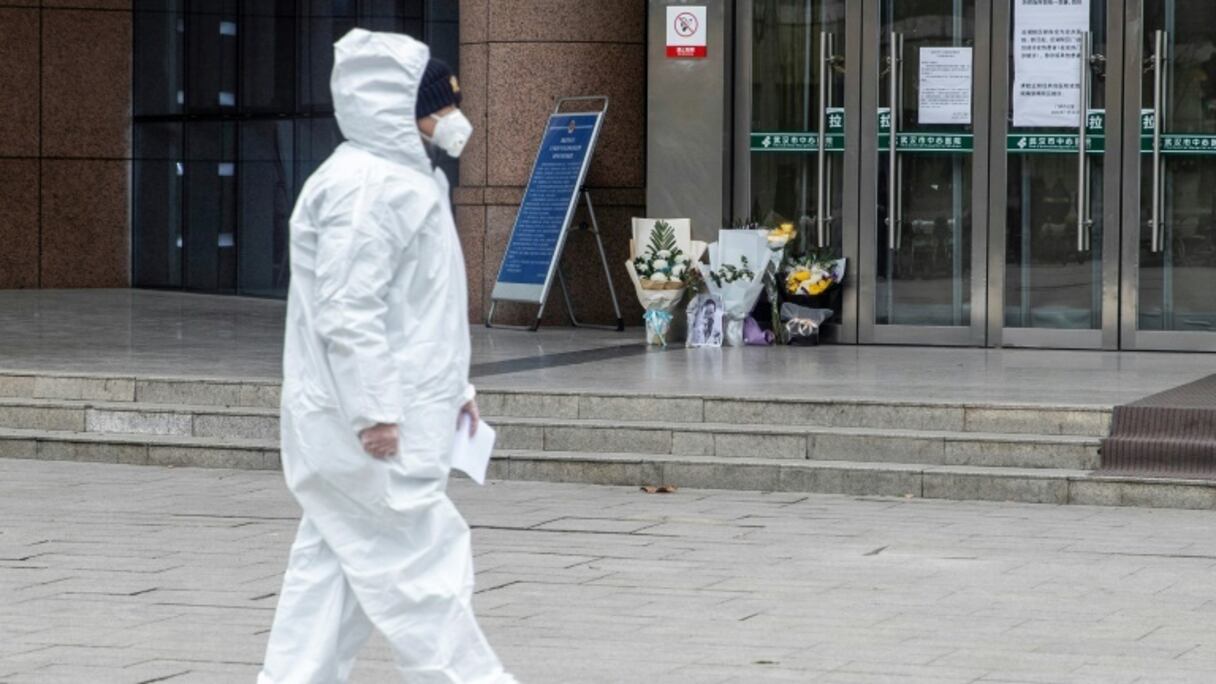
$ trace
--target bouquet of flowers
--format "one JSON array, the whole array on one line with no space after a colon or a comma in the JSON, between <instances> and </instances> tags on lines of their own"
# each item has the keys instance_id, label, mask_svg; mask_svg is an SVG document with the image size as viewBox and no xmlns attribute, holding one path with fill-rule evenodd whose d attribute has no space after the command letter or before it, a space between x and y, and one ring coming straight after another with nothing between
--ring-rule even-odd
<instances>
[{"instance_id":1,"label":"bouquet of flowers","mask_svg":"<svg viewBox=\"0 0 1216 684\"><path fill-rule=\"evenodd\" d=\"M687 291L691 274L706 248L705 243L691 240L691 219L672 219L662 220L634 218L631 245L631 257L626 266L640 303L645 310L647 344L665 346L673 337L674 316Z\"/></svg>"},{"instance_id":2,"label":"bouquet of flowers","mask_svg":"<svg viewBox=\"0 0 1216 684\"><path fill-rule=\"evenodd\" d=\"M845 273L845 259L831 260L822 259L814 256L788 259L785 266L785 292L789 295L819 296L843 281Z\"/></svg>"},{"instance_id":3,"label":"bouquet of flowers","mask_svg":"<svg viewBox=\"0 0 1216 684\"><path fill-rule=\"evenodd\" d=\"M641 255L633 257L633 266L640 279L641 288L649 290L682 290L685 286L685 277L691 265L691 258L681 250L677 241L675 229L666 221L658 220L651 231L649 241Z\"/></svg>"},{"instance_id":4,"label":"bouquet of flowers","mask_svg":"<svg viewBox=\"0 0 1216 684\"><path fill-rule=\"evenodd\" d=\"M765 277L773 267L774 259L766 232L749 230L722 230L719 234L719 241L709 246L710 264L699 264L701 275L710 294L720 297L723 304L725 324L725 344L729 346L743 346L743 321L750 314L765 286Z\"/></svg>"}]
</instances>

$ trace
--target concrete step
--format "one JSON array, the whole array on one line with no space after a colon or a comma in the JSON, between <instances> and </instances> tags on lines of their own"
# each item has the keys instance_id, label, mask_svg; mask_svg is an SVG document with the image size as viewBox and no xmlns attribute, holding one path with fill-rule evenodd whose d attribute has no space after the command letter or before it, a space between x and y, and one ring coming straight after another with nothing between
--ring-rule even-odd
<instances>
[{"instance_id":1,"label":"concrete step","mask_svg":"<svg viewBox=\"0 0 1216 684\"><path fill-rule=\"evenodd\" d=\"M726 423L672 424L657 422L499 418L494 422L502 449L591 453L629 453L749 459L850 461L1021 468L1062 468L1086 470L1098 467L1100 439L1091 437L862 428L735 425Z\"/></svg>"},{"instance_id":2,"label":"concrete step","mask_svg":"<svg viewBox=\"0 0 1216 684\"><path fill-rule=\"evenodd\" d=\"M654 396L605 392L518 391L482 389L479 400L485 416L509 418L537 418L686 423L722 423L755 425L840 427L877 427L897 429L1019 434L1102 436L1108 435L1111 409L1102 407L942 402L888 402L851 400L840 397L769 400L723 397ZM237 407L277 409L281 390L278 381L193 378L167 378L71 374L0 372L0 398L91 401L179 406Z\"/></svg>"},{"instance_id":3,"label":"concrete step","mask_svg":"<svg viewBox=\"0 0 1216 684\"><path fill-rule=\"evenodd\" d=\"M724 423L758 425L840 427L879 427L895 429L1103 437L1108 434L1112 410L1108 407L1015 404L863 401L837 397L817 399L762 400L743 398L648 396L631 394L551 392L518 392L485 390L480 393L479 401L484 415L509 418L540 418L621 421L651 421L673 423Z\"/></svg>"},{"instance_id":4,"label":"concrete step","mask_svg":"<svg viewBox=\"0 0 1216 684\"><path fill-rule=\"evenodd\" d=\"M497 453L490 472L492 478L616 485L674 484L680 487L847 494L861 496L904 496L966 500L1013 501L1035 503L1115 505L1216 509L1216 481L1095 476L1084 470L1039 468L1035 469L842 461L631 454L610 454L502 449ZM281 467L277 444L271 441L132 434L104 434L38 430L0 429L0 458L23 458L187 467L274 469Z\"/></svg>"},{"instance_id":5,"label":"concrete step","mask_svg":"<svg viewBox=\"0 0 1216 684\"><path fill-rule=\"evenodd\" d=\"M972 465L993 467L1093 469L1099 465L1099 439L1092 437L836 427L765 426L724 423L683 423L491 417L498 428L501 448L543 451L573 451L593 453L634 453L741 458L765 458L920 463L935 465ZM0 399L0 428L122 435L136 434L199 438L264 440L276 444L280 432L277 409L37 399Z\"/></svg>"},{"instance_id":6,"label":"concrete step","mask_svg":"<svg viewBox=\"0 0 1216 684\"><path fill-rule=\"evenodd\" d=\"M669 484L693 489L726 489L986 501L1115 506L1130 506L1216 510L1216 481L1097 476L1083 470L994 468L838 461L794 461L779 459L753 459L745 461L727 458L503 450L496 455L491 474L495 479L503 479L633 486Z\"/></svg>"},{"instance_id":7,"label":"concrete step","mask_svg":"<svg viewBox=\"0 0 1216 684\"><path fill-rule=\"evenodd\" d=\"M139 434L109 434L0 428L0 458L77 461L139 465L184 466L240 469L271 470L281 468L278 440L228 439Z\"/></svg>"},{"instance_id":8,"label":"concrete step","mask_svg":"<svg viewBox=\"0 0 1216 684\"><path fill-rule=\"evenodd\" d=\"M51 430L75 432L251 439L277 441L279 436L279 408L230 407L50 399L11 399L0 399L0 428Z\"/></svg>"},{"instance_id":9,"label":"concrete step","mask_svg":"<svg viewBox=\"0 0 1216 684\"><path fill-rule=\"evenodd\" d=\"M111 402L135 402L197 406L231 406L265 408L275 408L279 406L280 382L268 379L237 380L214 378L167 378L96 374L80 374L9 371L2 371L0 375L0 397L19 399L85 400Z\"/></svg>"}]
</instances>

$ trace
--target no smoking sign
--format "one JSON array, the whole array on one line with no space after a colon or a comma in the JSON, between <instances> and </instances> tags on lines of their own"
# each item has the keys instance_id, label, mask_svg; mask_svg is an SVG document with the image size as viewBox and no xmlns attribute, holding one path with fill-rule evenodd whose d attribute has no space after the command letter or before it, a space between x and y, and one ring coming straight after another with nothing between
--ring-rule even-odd
<instances>
[{"instance_id":1,"label":"no smoking sign","mask_svg":"<svg viewBox=\"0 0 1216 684\"><path fill-rule=\"evenodd\" d=\"M706 22L707 14L705 6L695 6L680 5L667 7L667 48L666 53L668 58L680 59L685 58L699 59L707 56Z\"/></svg>"}]
</instances>

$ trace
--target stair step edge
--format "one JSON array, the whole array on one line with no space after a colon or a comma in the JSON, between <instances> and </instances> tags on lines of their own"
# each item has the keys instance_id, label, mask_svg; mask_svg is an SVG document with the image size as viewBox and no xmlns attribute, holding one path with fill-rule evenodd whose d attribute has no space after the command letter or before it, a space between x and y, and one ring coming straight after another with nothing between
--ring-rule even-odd
<instances>
[{"instance_id":1,"label":"stair step edge","mask_svg":"<svg viewBox=\"0 0 1216 684\"><path fill-rule=\"evenodd\" d=\"M567 428L688 432L718 432L782 436L841 435L920 439L943 439L949 441L1004 441L1031 444L1064 444L1084 446L1099 446L1102 438L1097 436L1064 434L1012 433L978 432L844 426L801 426L734 423L668 423L652 421L629 421L585 419L510 418L488 416L487 420L497 427Z\"/></svg>"}]
</instances>

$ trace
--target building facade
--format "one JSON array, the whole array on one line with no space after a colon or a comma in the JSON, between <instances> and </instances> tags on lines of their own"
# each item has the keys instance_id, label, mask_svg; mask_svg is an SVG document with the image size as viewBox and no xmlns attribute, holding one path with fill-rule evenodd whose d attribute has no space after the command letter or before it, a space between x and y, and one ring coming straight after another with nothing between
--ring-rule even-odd
<instances>
[{"instance_id":1,"label":"building facade","mask_svg":"<svg viewBox=\"0 0 1216 684\"><path fill-rule=\"evenodd\" d=\"M411 32L460 69L469 115L480 131L456 169L455 210L470 267L470 319L481 320L529 173L541 127L557 96L608 95L612 102L589 179L612 265L625 261L630 217L647 213L647 195L663 190L665 213L705 216L693 229L706 238L734 218L794 222L814 250L849 261L849 276L831 333L838 342L1113 349L1216 350L1216 195L1205 191L1216 165L1216 4L1157 0L607 0L0 0L0 256L0 287L152 287L281 297L286 281L285 219L302 181L338 141L325 88L332 40L352 26ZM593 243L576 233L566 251L582 318L612 319ZM707 55L665 51L671 9L707 8ZM622 269L613 269L627 320L640 317ZM716 164L715 182L680 186ZM678 83L708 77L712 87L690 92ZM673 150L708 149L695 165ZM503 319L527 317L527 309L507 306ZM548 308L553 323L564 319L560 305Z\"/></svg>"},{"instance_id":2,"label":"building facade","mask_svg":"<svg viewBox=\"0 0 1216 684\"><path fill-rule=\"evenodd\" d=\"M654 1L648 18L652 40L672 40L671 18L707 5L708 21L727 25L719 41L708 31L708 55L699 61L651 49L651 169L655 150L679 150L681 130L666 129L660 139L655 111L675 117L680 107L665 95L708 69L733 101L722 132L693 142L711 151L734 150L722 160L722 182L682 187L679 174L650 174L650 198L683 198L662 208L710 206L728 216L797 224L810 247L827 256L848 258L849 278L832 332L841 342L1130 350L1216 350L1216 204L1208 188L1216 160L1216 4L1157 0L767 0L731 3Z\"/></svg>"}]
</instances>

